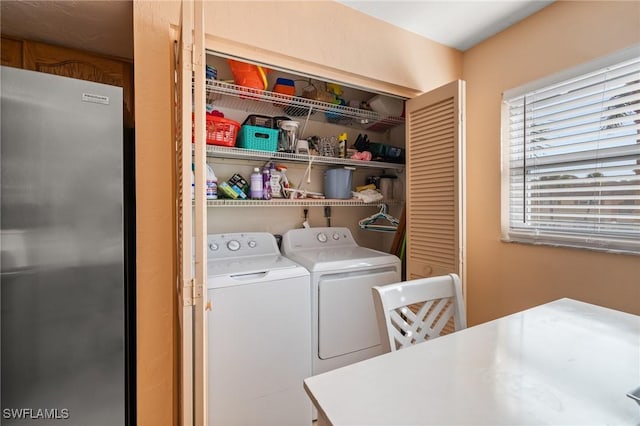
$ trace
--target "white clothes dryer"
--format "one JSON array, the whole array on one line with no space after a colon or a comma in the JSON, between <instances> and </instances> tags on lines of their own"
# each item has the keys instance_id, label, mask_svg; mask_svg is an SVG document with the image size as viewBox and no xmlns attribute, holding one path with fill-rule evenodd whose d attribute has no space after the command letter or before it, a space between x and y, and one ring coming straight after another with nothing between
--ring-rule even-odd
<instances>
[{"instance_id":1,"label":"white clothes dryer","mask_svg":"<svg viewBox=\"0 0 640 426\"><path fill-rule=\"evenodd\" d=\"M330 227L289 230L283 235L282 251L285 256L308 269L311 274L312 344L312 368L315 375L382 354L371 287L399 282L401 278L401 263L399 258L387 253L358 246L348 228Z\"/></svg>"},{"instance_id":2,"label":"white clothes dryer","mask_svg":"<svg viewBox=\"0 0 640 426\"><path fill-rule=\"evenodd\" d=\"M236 233L208 235L207 296L212 306L207 316L208 356L208 390L209 425L253 425L290 426L310 425L312 420L312 405L303 388L303 380L311 375L310 277L307 270L281 255L273 235L266 233Z\"/></svg>"}]
</instances>

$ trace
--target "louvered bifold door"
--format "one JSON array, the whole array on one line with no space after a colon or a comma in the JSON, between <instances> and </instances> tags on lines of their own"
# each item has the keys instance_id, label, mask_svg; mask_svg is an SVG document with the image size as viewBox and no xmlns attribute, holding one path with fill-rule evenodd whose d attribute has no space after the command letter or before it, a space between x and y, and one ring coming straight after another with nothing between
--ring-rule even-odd
<instances>
[{"instance_id":1,"label":"louvered bifold door","mask_svg":"<svg viewBox=\"0 0 640 426\"><path fill-rule=\"evenodd\" d=\"M406 143L407 157L407 278L411 279L455 273L459 275L464 286L465 223L464 204L465 195L464 186L464 81L456 81L408 101L406 107L407 139Z\"/></svg>"},{"instance_id":2,"label":"louvered bifold door","mask_svg":"<svg viewBox=\"0 0 640 426\"><path fill-rule=\"evenodd\" d=\"M176 165L177 186L176 190L177 206L177 215L178 284L180 333L180 378L179 382L180 408L180 425L189 426L194 425L194 376L193 353L194 349L193 328L193 280L192 227L191 171L192 155L191 148L192 130L191 126L192 82L192 51L193 3L185 1L182 5L181 25L175 46L175 104Z\"/></svg>"},{"instance_id":3,"label":"louvered bifold door","mask_svg":"<svg viewBox=\"0 0 640 426\"><path fill-rule=\"evenodd\" d=\"M206 160L205 152L204 23L203 1L199 0L183 0L181 6L181 25L175 54L177 59L175 79L176 115L175 113L177 185L177 232L179 283L178 288L180 304L179 314L181 339L180 362L180 424L186 426L196 425L201 426L208 424L206 401L207 393L206 376L207 358L204 284L206 277L206 212L204 164ZM193 205L191 191L191 177L192 161L195 165L195 209Z\"/></svg>"},{"instance_id":4,"label":"louvered bifold door","mask_svg":"<svg viewBox=\"0 0 640 426\"><path fill-rule=\"evenodd\" d=\"M193 298L194 310L194 354L193 358L194 366L194 425L199 426L208 425L207 388L207 363L208 357L206 308L207 304L206 284L207 246L207 211L205 195L206 168L205 91L205 63L206 59L204 47L204 0L193 0L193 8L193 80L194 152L193 159L195 166L195 183L194 230L193 234L195 259L194 266L195 273Z\"/></svg>"}]
</instances>

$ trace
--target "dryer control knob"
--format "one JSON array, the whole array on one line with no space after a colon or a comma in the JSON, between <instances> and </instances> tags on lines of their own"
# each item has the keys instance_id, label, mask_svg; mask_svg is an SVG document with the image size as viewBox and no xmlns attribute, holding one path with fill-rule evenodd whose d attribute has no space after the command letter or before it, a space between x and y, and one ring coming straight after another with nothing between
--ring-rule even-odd
<instances>
[{"instance_id":1,"label":"dryer control knob","mask_svg":"<svg viewBox=\"0 0 640 426\"><path fill-rule=\"evenodd\" d=\"M327 235L324 233L321 233L317 234L317 240L322 243L325 243L327 240Z\"/></svg>"},{"instance_id":2,"label":"dryer control knob","mask_svg":"<svg viewBox=\"0 0 640 426\"><path fill-rule=\"evenodd\" d=\"M333 240L339 240L340 236L338 233L334 233L332 236Z\"/></svg>"},{"instance_id":3,"label":"dryer control knob","mask_svg":"<svg viewBox=\"0 0 640 426\"><path fill-rule=\"evenodd\" d=\"M248 246L251 248L255 248L257 244L256 241L252 240L248 242Z\"/></svg>"},{"instance_id":4,"label":"dryer control knob","mask_svg":"<svg viewBox=\"0 0 640 426\"><path fill-rule=\"evenodd\" d=\"M240 243L236 240L232 240L227 243L227 248L232 251L236 251L240 249Z\"/></svg>"},{"instance_id":5,"label":"dryer control knob","mask_svg":"<svg viewBox=\"0 0 640 426\"><path fill-rule=\"evenodd\" d=\"M210 243L208 247L209 247L210 250L214 251L218 250L219 246L215 243Z\"/></svg>"}]
</instances>

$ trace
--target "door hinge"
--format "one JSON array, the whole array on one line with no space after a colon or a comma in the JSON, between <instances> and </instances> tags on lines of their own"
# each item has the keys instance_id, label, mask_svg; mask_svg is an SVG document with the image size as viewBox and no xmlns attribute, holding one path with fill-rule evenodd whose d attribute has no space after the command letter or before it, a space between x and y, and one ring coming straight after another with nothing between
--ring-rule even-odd
<instances>
[{"instance_id":1,"label":"door hinge","mask_svg":"<svg viewBox=\"0 0 640 426\"><path fill-rule=\"evenodd\" d=\"M202 293L203 287L202 285L197 285L194 283L193 282L192 291L192 297L194 301L194 305L195 304L195 300L202 297Z\"/></svg>"},{"instance_id":2,"label":"door hinge","mask_svg":"<svg viewBox=\"0 0 640 426\"><path fill-rule=\"evenodd\" d=\"M185 284L182 289L182 294L183 306L194 306L194 281L193 279L189 279Z\"/></svg>"},{"instance_id":3,"label":"door hinge","mask_svg":"<svg viewBox=\"0 0 640 426\"><path fill-rule=\"evenodd\" d=\"M195 306L196 300L202 297L203 291L203 285L196 285L194 279L190 279L187 284L183 288L183 306Z\"/></svg>"}]
</instances>

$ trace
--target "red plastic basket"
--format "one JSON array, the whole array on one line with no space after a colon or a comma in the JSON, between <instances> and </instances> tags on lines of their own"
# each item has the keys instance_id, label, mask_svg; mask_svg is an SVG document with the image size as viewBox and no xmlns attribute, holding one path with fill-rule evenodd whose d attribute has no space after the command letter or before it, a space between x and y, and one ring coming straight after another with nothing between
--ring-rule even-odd
<instances>
[{"instance_id":1,"label":"red plastic basket","mask_svg":"<svg viewBox=\"0 0 640 426\"><path fill-rule=\"evenodd\" d=\"M237 136L241 125L236 121L212 115L206 115L206 143L210 145L215 145L231 147L235 146Z\"/></svg>"}]
</instances>

